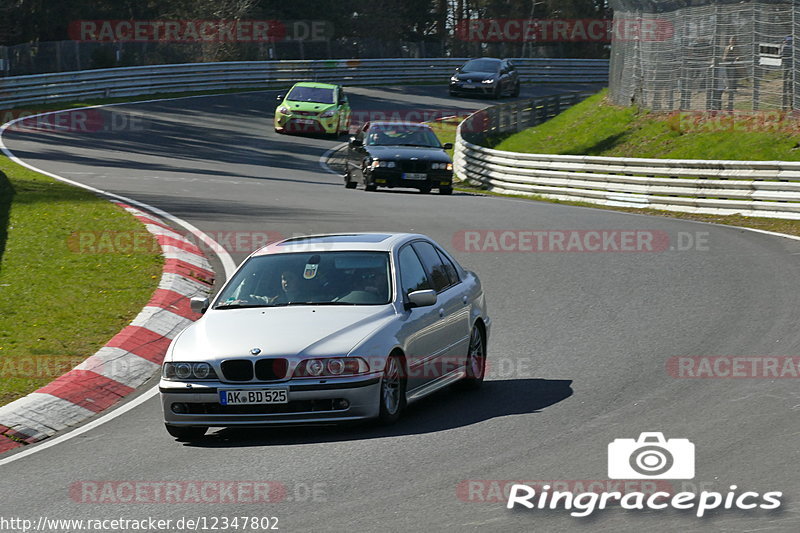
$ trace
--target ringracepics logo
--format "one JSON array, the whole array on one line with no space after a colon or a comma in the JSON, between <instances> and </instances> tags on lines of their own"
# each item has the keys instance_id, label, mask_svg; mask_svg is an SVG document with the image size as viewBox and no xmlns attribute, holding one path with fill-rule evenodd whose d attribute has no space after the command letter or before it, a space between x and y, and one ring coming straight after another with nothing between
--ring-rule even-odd
<instances>
[{"instance_id":1,"label":"ringracepics logo","mask_svg":"<svg viewBox=\"0 0 800 533\"><path fill-rule=\"evenodd\" d=\"M589 42L636 41L656 42L670 40L674 34L674 28L668 20L651 18L628 19L472 19L459 22L456 26L455 33L458 39L471 42Z\"/></svg>"},{"instance_id":2,"label":"ringracepics logo","mask_svg":"<svg viewBox=\"0 0 800 533\"><path fill-rule=\"evenodd\" d=\"M703 517L710 510L775 510L781 506L782 492L773 491L762 494L751 491L740 491L738 485L730 485L726 493L702 490L699 494L689 491L675 492L668 490L622 492L618 490L600 492L592 491L577 493L555 489L551 485L533 486L526 484L514 484L510 489L507 501L507 509L513 509L518 505L527 509L566 509L575 517L586 517L598 510L603 510L614 504L626 510L662 510L670 508L681 510L695 510L696 517ZM611 479L690 479L694 477L695 455L694 444L686 439L665 439L661 432L641 433L638 439L617 439L608 445L608 474Z\"/></svg>"}]
</instances>

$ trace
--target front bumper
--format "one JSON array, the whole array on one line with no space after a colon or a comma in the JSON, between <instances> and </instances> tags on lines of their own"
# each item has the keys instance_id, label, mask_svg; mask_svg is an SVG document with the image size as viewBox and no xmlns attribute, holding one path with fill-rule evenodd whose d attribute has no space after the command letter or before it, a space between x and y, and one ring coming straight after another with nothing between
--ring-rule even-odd
<instances>
[{"instance_id":1,"label":"front bumper","mask_svg":"<svg viewBox=\"0 0 800 533\"><path fill-rule=\"evenodd\" d=\"M388 187L419 188L431 188L452 187L453 173L445 170L427 171L425 179L408 179L403 177L404 172L396 169L380 168L368 171L365 176L368 183L371 183L380 187Z\"/></svg>"},{"instance_id":2,"label":"front bumper","mask_svg":"<svg viewBox=\"0 0 800 533\"><path fill-rule=\"evenodd\" d=\"M451 93L469 94L492 95L496 89L496 83L490 84L458 82L450 82L449 89Z\"/></svg>"},{"instance_id":3,"label":"front bumper","mask_svg":"<svg viewBox=\"0 0 800 533\"><path fill-rule=\"evenodd\" d=\"M318 116L294 115L293 114L287 115L276 113L274 123L274 128L278 131L289 133L322 133L331 134L336 133L336 129L338 124L338 116L328 117L323 118Z\"/></svg>"},{"instance_id":4,"label":"front bumper","mask_svg":"<svg viewBox=\"0 0 800 533\"><path fill-rule=\"evenodd\" d=\"M261 426L304 423L336 423L377 418L379 410L380 373L348 378L291 380L277 383L242 384L215 382L178 382L161 379L159 387L165 423L177 426L227 427L232 426ZM288 388L288 404L225 406L220 404L219 389L242 390L260 390ZM172 404L182 404L184 413L176 413ZM342 400L347 401L347 408L342 408Z\"/></svg>"}]
</instances>

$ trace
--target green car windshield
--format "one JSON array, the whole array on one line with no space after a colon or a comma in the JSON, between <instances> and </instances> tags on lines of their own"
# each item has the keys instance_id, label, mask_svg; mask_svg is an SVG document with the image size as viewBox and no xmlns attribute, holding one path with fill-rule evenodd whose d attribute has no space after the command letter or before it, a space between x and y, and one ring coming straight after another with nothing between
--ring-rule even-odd
<instances>
[{"instance_id":1,"label":"green car windshield","mask_svg":"<svg viewBox=\"0 0 800 533\"><path fill-rule=\"evenodd\" d=\"M391 279L389 254L385 252L359 251L338 251L277 254L252 257L235 275L217 301L215 309L231 309L253 307L278 307L292 305L384 305L391 302Z\"/></svg>"},{"instance_id":2,"label":"green car windshield","mask_svg":"<svg viewBox=\"0 0 800 533\"><path fill-rule=\"evenodd\" d=\"M334 103L334 89L328 88L301 86L295 86L289 93L286 98L286 100L303 102L309 102L330 104Z\"/></svg>"}]
</instances>

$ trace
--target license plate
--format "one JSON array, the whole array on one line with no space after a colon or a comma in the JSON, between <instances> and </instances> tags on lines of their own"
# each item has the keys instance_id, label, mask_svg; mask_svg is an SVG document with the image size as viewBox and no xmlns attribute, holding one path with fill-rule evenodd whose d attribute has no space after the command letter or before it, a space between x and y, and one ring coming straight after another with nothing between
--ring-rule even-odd
<instances>
[{"instance_id":1,"label":"license plate","mask_svg":"<svg viewBox=\"0 0 800 533\"><path fill-rule=\"evenodd\" d=\"M267 389L265 390L223 390L219 391L221 405L239 405L262 404L281 404L288 403L288 389Z\"/></svg>"},{"instance_id":2,"label":"license plate","mask_svg":"<svg viewBox=\"0 0 800 533\"><path fill-rule=\"evenodd\" d=\"M427 174L423 173L404 173L402 176L403 179L414 180L423 180L427 179Z\"/></svg>"},{"instance_id":3,"label":"license plate","mask_svg":"<svg viewBox=\"0 0 800 533\"><path fill-rule=\"evenodd\" d=\"M316 124L316 121L311 119L295 119L296 122L300 124L305 124L307 125Z\"/></svg>"},{"instance_id":4,"label":"license plate","mask_svg":"<svg viewBox=\"0 0 800 533\"><path fill-rule=\"evenodd\" d=\"M463 88L471 89L477 87L477 85L470 83L465 83L464 85L463 83Z\"/></svg>"}]
</instances>

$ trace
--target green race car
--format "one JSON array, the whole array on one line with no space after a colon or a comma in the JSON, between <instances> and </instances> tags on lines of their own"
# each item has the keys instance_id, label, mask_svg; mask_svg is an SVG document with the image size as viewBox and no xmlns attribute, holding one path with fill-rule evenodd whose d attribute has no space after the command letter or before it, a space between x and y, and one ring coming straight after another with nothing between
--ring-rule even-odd
<instances>
[{"instance_id":1,"label":"green race car","mask_svg":"<svg viewBox=\"0 0 800 533\"><path fill-rule=\"evenodd\" d=\"M351 113L349 103L342 87L335 84L308 82L299 82L294 85L288 94L277 96L278 105L275 112L274 125L275 131L279 133L320 133L338 136L341 132L349 132Z\"/></svg>"}]
</instances>

